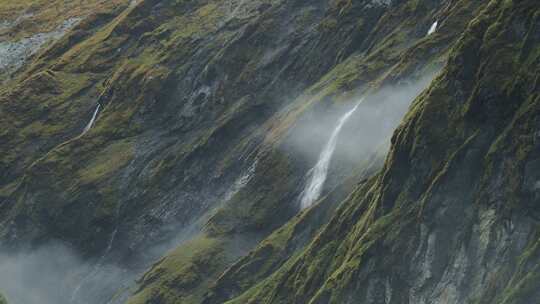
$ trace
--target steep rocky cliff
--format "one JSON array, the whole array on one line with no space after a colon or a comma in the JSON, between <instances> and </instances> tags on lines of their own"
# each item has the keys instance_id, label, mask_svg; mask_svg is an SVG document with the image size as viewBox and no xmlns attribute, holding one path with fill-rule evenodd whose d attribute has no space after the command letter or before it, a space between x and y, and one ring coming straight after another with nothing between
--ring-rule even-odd
<instances>
[{"instance_id":1,"label":"steep rocky cliff","mask_svg":"<svg viewBox=\"0 0 540 304\"><path fill-rule=\"evenodd\" d=\"M538 136L539 110L539 8L536 2L491 1L469 25L451 53L446 67L425 93L415 101L404 122L393 136L391 151L382 170L364 185L354 190L320 234L297 255L293 255L278 269L255 282L249 281L251 265L267 260L263 253L267 248L262 246L222 275L205 303L219 303L232 298L231 303L536 303L540 300L538 198L536 165L540 150Z\"/></svg>"},{"instance_id":2,"label":"steep rocky cliff","mask_svg":"<svg viewBox=\"0 0 540 304\"><path fill-rule=\"evenodd\" d=\"M33 36L55 33L20 62L6 64L0 96L0 247L7 263L0 262L0 290L5 283L10 304L33 301L6 279L12 272L24 278L40 268L27 266L42 263L65 266L58 272L49 266L41 268L55 273L58 282L33 288L48 303L539 303L540 189L540 6L537 1L393 0L329 0L175 1L144 0L102 2L89 1L73 10L68 5L51 12L39 0L17 5L2 4L0 37L12 37L0 43L0 67L14 56L2 54L2 44L18 45ZM304 210L299 202L314 167L339 118L357 104L357 108L339 133L320 199ZM47 293L46 288L61 288L60 294ZM45 26L29 26L27 19Z\"/></svg>"}]
</instances>

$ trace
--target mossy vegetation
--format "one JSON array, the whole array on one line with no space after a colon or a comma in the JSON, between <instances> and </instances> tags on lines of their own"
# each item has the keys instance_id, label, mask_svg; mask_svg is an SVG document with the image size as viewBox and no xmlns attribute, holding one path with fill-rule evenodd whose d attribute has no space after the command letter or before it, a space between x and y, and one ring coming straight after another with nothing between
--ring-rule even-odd
<instances>
[{"instance_id":1,"label":"mossy vegetation","mask_svg":"<svg viewBox=\"0 0 540 304\"><path fill-rule=\"evenodd\" d=\"M143 1L131 8L126 1L92 2L68 11L45 9L45 2L39 1L0 2L0 11L15 16L29 5L36 14L27 18L9 39L18 39L38 30L27 22L41 21L45 30L56 27L61 18L94 14L41 53L0 91L0 139L5 149L0 161L0 207L2 238L14 243L59 238L89 256L102 252L114 228L124 233L117 256L134 256L152 243L163 227L179 234L192 222L205 220L202 233L168 253L145 274L129 303L340 303L365 301L372 284L391 290L396 302L409 301L407 277L422 278L421 274L409 272L408 266L420 265L413 254L427 239L426 231L444 231L447 252L460 251L461 240L473 240L480 207L495 206L501 219L537 208L522 198L537 198L531 188L523 193L523 171L534 161L536 142L533 137L539 99L536 86L539 49L535 34L539 14L532 1L458 1L448 6L432 1L401 1L390 7L349 0L328 2L247 1L249 6L240 11L222 1ZM445 65L441 74L416 101L392 139L392 148L382 172L353 175L312 208L298 214L296 201L310 163L288 151L285 144L292 131L315 107L333 108L367 93L437 70ZM524 270L536 267L538 242L529 240L527 250L515 263L517 270L497 270L493 294L485 299L517 304L534 295L539 277ZM227 188L257 159L258 163L252 178L226 201ZM382 160L363 159L351 173L381 167ZM80 135L98 103L102 106L93 129ZM426 36L427 28L437 19L441 23L436 33ZM507 272L512 274L508 284L501 284ZM448 226L460 233L455 239Z\"/></svg>"},{"instance_id":2,"label":"mossy vegetation","mask_svg":"<svg viewBox=\"0 0 540 304\"><path fill-rule=\"evenodd\" d=\"M118 171L129 163L133 158L133 144L128 141L119 141L121 142L116 142L102 150L97 157L93 159L83 168L79 172L80 178L83 183L90 183L95 182L98 180L105 180L111 174Z\"/></svg>"},{"instance_id":3,"label":"mossy vegetation","mask_svg":"<svg viewBox=\"0 0 540 304\"><path fill-rule=\"evenodd\" d=\"M235 299L238 303L257 303L271 299L288 303L307 301L306 295L312 294L317 299L323 299L330 294L333 302L342 301L341 293L347 292L349 282L353 281L355 270L368 260L371 252L380 248L378 244L382 242L397 252L401 249L399 241L405 234L410 233L414 217L422 211L418 205L413 210L401 209L407 202L406 197L400 197L399 208L378 219L381 210L387 209L386 202L378 204L369 204L367 200L360 208L353 203L348 204L352 214L344 213L348 219L339 221L343 227L359 221L351 238L333 233L313 245L313 250L303 253L284 253L284 246L292 236L291 223L278 230L258 246L251 254L236 265L231 267L218 281L217 286L208 295L207 301L222 301L219 292L230 293L232 291L244 294ZM460 34L460 30L438 34L431 39L427 38L416 44L410 42L411 33L407 34L403 31L398 31L379 42L380 48L374 48L369 56L351 56L316 84L309 92L314 98L302 96L300 100L310 100L314 103L331 97L335 100L346 99L347 94L342 95L343 91L350 91L372 81L379 85L409 74L412 69L418 69L418 65L425 65L426 71L444 62L441 58L448 54L445 45ZM269 222L274 222L270 205L257 202L257 196L248 200L241 192L227 205L217 211L211 218L206 228L211 235L234 235L248 230L257 232ZM455 29L463 29L468 21L466 13L476 12L480 5L466 5L464 9L454 12L460 19L451 21L462 24ZM276 143L288 128L281 125L272 130L272 138L267 138L267 143ZM283 119L283 124L294 123L296 117L308 107L303 105L294 113ZM403 12L408 13L426 9L418 2L411 8L410 2ZM434 168L440 168L444 173L444 163L434 160L432 164ZM323 31L333 27L331 18L321 27ZM278 172L282 166L276 164L272 166L272 175ZM442 90L432 89L431 96L439 95ZM348 238L344 245L332 239ZM321 290L315 293L324 281L323 278L328 278ZM285 171L276 175L281 177L290 175ZM424 117L436 120L438 116L431 117L426 112ZM387 264L402 262L390 259ZM435 106L429 109L429 113L435 112ZM294 291L284 286L296 286ZM307 269L299 270L300 265L305 265ZM438 48L438 52L430 52L432 48ZM419 57L411 61L411 54ZM443 122L449 120L440 120L441 133ZM413 149L423 149L423 144ZM336 221L329 224L339 226ZM333 273L325 269L336 269ZM354 218L363 214L360 220ZM400 221L400 225L395 225L395 221ZM426 61L426 55L432 59ZM262 210L257 206L265 206ZM261 197L269 196L265 193Z\"/></svg>"},{"instance_id":4,"label":"mossy vegetation","mask_svg":"<svg viewBox=\"0 0 540 304\"><path fill-rule=\"evenodd\" d=\"M205 291L205 287L209 286L209 279L224 269L225 265L230 261L230 257L226 254L225 240L203 236L200 236L188 242L181 247L169 253L162 259L155 264L143 277L139 289L135 294L128 302L129 304L146 303L158 301L168 303L200 303L202 296Z\"/></svg>"},{"instance_id":5,"label":"mossy vegetation","mask_svg":"<svg viewBox=\"0 0 540 304\"><path fill-rule=\"evenodd\" d=\"M0 3L0 19L6 23L4 27L0 26L0 36L9 40L17 40L21 38L25 38L35 34L53 31L62 24L62 22L71 18L82 18L89 14L96 14L105 11L109 11L113 9L127 5L129 1L125 0L101 1L92 0L88 1L76 1L78 2L57 0L50 1L38 0L28 0L18 1L2 0Z\"/></svg>"},{"instance_id":6,"label":"mossy vegetation","mask_svg":"<svg viewBox=\"0 0 540 304\"><path fill-rule=\"evenodd\" d=\"M275 272L227 303L259 303L263 302L282 303L343 303L346 299L360 301L368 295L365 287L373 280L390 273L400 273L407 270L399 266L413 262L407 256L411 254L416 242L421 242L418 229L419 220L429 225L444 226L447 220L436 217L436 210L442 207L435 193L442 190L441 184L452 184L453 176L464 161L465 151L469 151L468 158L477 157L470 153L472 146L485 152L491 145L485 143L479 148L482 119L467 124L458 110L445 105L455 99L455 92L450 92L454 81L460 77L473 76L468 81L478 86L487 85L494 80L487 75L500 75L496 65L486 68L484 78L474 78L474 67L455 64L449 67L425 94L413 105L404 125L397 132L393 140L394 145L382 174L373 180L372 188L367 193L349 198L326 227L301 255L292 257ZM473 22L460 43L470 44L464 48L459 46L452 52L450 64L465 59L480 48L478 42L467 41L478 35L478 31L488 31L483 37L492 35L484 48L489 49L494 45L505 48L515 46L517 42L501 35L496 38L488 27L478 28L478 24L489 24L488 20L500 18L510 11L515 15L535 13L527 10L533 2L510 5L506 2L495 4L484 11L485 15ZM534 287L539 285L534 265L538 258L533 258L537 242L534 236L520 259L520 264L531 263L532 272L526 272L504 265L514 276L506 290L493 290L497 300L487 296L479 303L525 303L538 297ZM486 169L497 159L501 159L500 153L506 148L511 148L506 157L516 160L525 161L530 150L517 147L512 139L519 136L508 134L505 140L497 140L499 147L490 149L499 155L490 157ZM514 112L516 116L505 115L497 116L498 124L505 126L525 126L515 121L534 117L536 111L522 111L508 104L491 109L492 113ZM512 60L505 63L512 72L497 81L503 85L497 90L506 94L515 94L505 88L507 81L516 85L514 77L519 74L518 70L528 68ZM519 97L513 95L529 107L536 103L536 93L529 90ZM390 275L395 286L392 297L407 296L407 289L401 289L400 277ZM409 167L404 157L419 158L433 173L426 173L419 171L421 167L415 168L414 159ZM481 99L477 89L469 87L467 93L473 95L465 102L472 103ZM413 174L413 180L424 179L429 183L419 185L402 178ZM488 170L482 180L493 182L495 171ZM254 263L263 264L256 255L243 264ZM479 181L477 177L470 177L460 172L460 179ZM507 282L502 275L493 279L504 286ZM509 172L516 172L512 179L517 181L517 167L511 166ZM487 60L502 55L498 52L478 61ZM517 76L520 83L534 76ZM459 213L471 206L465 205L454 211ZM519 49L509 50L509 54L520 54ZM506 133L512 130L501 127L498 132ZM523 128L521 132L530 134L531 129ZM464 192L463 181L456 181ZM271 262L274 256L263 259ZM429 156L420 151L431 151ZM508 194L521 191L516 188ZM521 199L514 197L507 202ZM475 204L473 200L468 199L468 203Z\"/></svg>"}]
</instances>

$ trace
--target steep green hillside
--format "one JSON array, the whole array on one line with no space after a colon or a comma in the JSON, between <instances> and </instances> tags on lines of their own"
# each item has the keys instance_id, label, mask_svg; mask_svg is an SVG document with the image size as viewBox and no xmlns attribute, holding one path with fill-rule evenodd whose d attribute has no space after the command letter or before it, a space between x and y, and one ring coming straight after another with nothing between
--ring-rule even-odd
<instances>
[{"instance_id":1,"label":"steep green hillside","mask_svg":"<svg viewBox=\"0 0 540 304\"><path fill-rule=\"evenodd\" d=\"M53 298L65 298L65 303L206 303L535 303L539 298L539 131L540 9L536 0L390 0L247 0L169 0L54 2L0 1L0 82L0 256L15 261L15 277L29 284L44 250L59 243L65 252L47 264L64 265L52 277L39 267L49 278L61 277L63 282L29 286L46 304L48 294L41 287L62 291ZM339 119L355 105L359 105L338 135L319 199L302 211L299 202ZM9 279L0 262L0 283Z\"/></svg>"},{"instance_id":2,"label":"steep green hillside","mask_svg":"<svg viewBox=\"0 0 540 304\"><path fill-rule=\"evenodd\" d=\"M412 23L411 18L425 11L411 11L410 4L406 3L393 9L381 17L376 30L392 33L378 42L381 46L351 56L311 88L296 102L298 109L293 109L287 113L283 123L288 124L299 119L299 111L305 111L307 99L312 103L346 100L370 87L372 91L382 90L385 84L409 76L410 70L426 68L429 72L430 65L437 65L438 56L443 56L448 42L459 33L460 25L464 28L468 19L478 6L473 5L456 7L451 11L443 12L453 17L447 22L454 22L454 29L438 37L432 37L438 42L429 42L423 37L407 36L408 28ZM297 206L295 200L299 190L294 191L292 196L290 189L298 189L299 185L293 185L295 172L304 170L290 166L303 160L295 159L295 154L286 149L289 136L295 137L295 126L291 131L287 131L287 125L278 125L278 127L270 130L266 140L278 146L277 150L270 152L270 156L263 158L252 180L232 199L214 213L206 224L204 234L208 237L227 242L237 238L253 240L256 236L270 232L268 227L276 227L292 216L284 213L289 208ZM249 265L235 265L220 276L216 287L230 296L231 292L230 288L243 290L270 274L300 250L326 221L326 218L316 221L312 219L296 224L294 219L291 225L303 228L282 228L267 240L258 245L256 251L240 261ZM194 285L182 286L167 283L154 277L150 279L144 277L142 283L143 288L138 290L130 303L143 303L155 301L166 303L184 302L191 303L199 303L203 297L193 299L192 294L201 294L209 288L209 281L200 281ZM397 105L393 103L386 108L384 93L368 95L365 105L366 118L359 114L356 120L361 121L352 132L358 138L369 137L369 133L375 133L372 127L376 125L376 121L391 116ZM366 140L367 147L355 146L356 160L358 168L364 168L363 158L371 160L368 153L375 153L377 144ZM172 277L179 281L192 274L182 268L164 267L164 277ZM420 56L416 53L428 52L433 57L424 57L416 61L406 61L400 58ZM342 199L327 199L327 204L337 206ZM339 190L346 194L353 188L350 184ZM383 113L374 117L370 107L374 107ZM434 52L425 46L427 44L439 49L441 53ZM374 137L384 140L388 133L380 133ZM319 211L323 216L331 213L326 207ZM395 18L401 21L391 24L387 18ZM365 75L363 69L372 69L372 75ZM282 166L284 150L287 158L286 166ZM306 234L304 239L301 243L297 234ZM229 265L221 265L220 273ZM216 296L216 303L225 299ZM351 169L341 167L341 173ZM365 175L354 180L359 181L367 176ZM350 13L354 12L354 7L349 7ZM351 91L346 88L362 88ZM182 246L174 251L184 250ZM251 261L248 257L253 257L256 261ZM273 181L276 176L280 181ZM400 36L396 34L398 27ZM293 209L290 215L297 211ZM260 274L257 269L261 267ZM254 277L249 276L250 271Z\"/></svg>"},{"instance_id":3,"label":"steep green hillside","mask_svg":"<svg viewBox=\"0 0 540 304\"><path fill-rule=\"evenodd\" d=\"M263 248L231 269L233 275L219 280L206 303L221 303L227 299L232 299L229 303L536 303L539 299L539 238L537 173L533 173L539 156L538 132L540 92L538 87L540 9L534 1L493 1L472 21L452 52L443 73L414 104L402 125L394 135L390 154L382 171L348 198L326 227L302 253L293 256L277 270L247 287L234 285L249 280L250 272L241 272L244 267L274 258L262 256Z\"/></svg>"},{"instance_id":4,"label":"steep green hillside","mask_svg":"<svg viewBox=\"0 0 540 304\"><path fill-rule=\"evenodd\" d=\"M21 1L1 0L0 5L0 82L5 83L16 76L20 69L59 39L79 23L87 18L104 14L115 15L127 8L129 4L127 0L121 0L105 1L101 0L67 1L55 0L51 1L35 0L25 0Z\"/></svg>"},{"instance_id":5,"label":"steep green hillside","mask_svg":"<svg viewBox=\"0 0 540 304\"><path fill-rule=\"evenodd\" d=\"M18 37L27 37L35 33L51 31L63 21L75 17L82 17L89 14L95 14L100 12L118 8L125 4L129 1L116 0L112 1L93 0L83 1L75 1L71 2L58 0L49 1L39 0L22 0L16 1L2 0L0 3L0 16L2 20L1 35L14 39Z\"/></svg>"},{"instance_id":6,"label":"steep green hillside","mask_svg":"<svg viewBox=\"0 0 540 304\"><path fill-rule=\"evenodd\" d=\"M15 243L54 237L68 241L90 253L103 250L116 223L122 225L121 234L142 246L153 241L143 237L171 222L186 222L209 209L243 170L251 166L255 154L273 150L267 158L273 170L287 170L292 176L286 189L295 188L309 165L296 159L288 169L286 159L291 157L273 149L288 127L305 108L301 103L312 95L321 100L340 91L343 83L364 87L365 80L352 78L354 61L359 69L368 68L372 60L351 58L351 65L342 64L325 78L320 79L336 62L336 56L350 54L360 39L391 42L397 51L410 43L402 38L369 37L368 32L357 32L356 18L366 16L366 27L377 22L385 7L363 4L339 9L340 3L252 3L244 9L236 10L221 2L169 2L157 5L157 1L144 1L111 19L114 15L97 15L85 20L27 67L21 76L7 85L2 95L2 141L6 151L2 159L2 184L4 235ZM79 137L99 101L103 108L94 129ZM298 97L294 111L281 115L282 106L320 80L311 92ZM373 78L384 73L384 67L399 65L399 55L373 70ZM284 220L296 212L295 207L287 203L291 195L274 188L274 193L283 193L282 203L290 206L286 211ZM327 27L339 12L341 25L331 32ZM284 33L278 24L288 24L289 31ZM410 28L409 36L423 38ZM409 13L408 9L399 7L402 14Z\"/></svg>"}]
</instances>

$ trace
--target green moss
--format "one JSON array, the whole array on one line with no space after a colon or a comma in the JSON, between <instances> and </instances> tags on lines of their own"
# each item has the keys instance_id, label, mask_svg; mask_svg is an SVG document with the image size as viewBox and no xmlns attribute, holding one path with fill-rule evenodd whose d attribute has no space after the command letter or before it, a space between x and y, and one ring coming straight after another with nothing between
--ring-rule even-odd
<instances>
[{"instance_id":1,"label":"green moss","mask_svg":"<svg viewBox=\"0 0 540 304\"><path fill-rule=\"evenodd\" d=\"M82 183L93 183L100 180L104 180L112 174L116 173L130 162L134 155L134 150L133 143L127 140L115 142L103 149L88 163L77 172Z\"/></svg>"},{"instance_id":2,"label":"green moss","mask_svg":"<svg viewBox=\"0 0 540 304\"><path fill-rule=\"evenodd\" d=\"M213 235L225 235L235 233L250 231L267 231L276 228L276 223L282 223L283 218L290 218L293 207L289 206L285 206L276 212L276 203L286 204L290 201L283 201L282 197L286 197L287 193L284 189L290 189L294 183L293 169L287 154L276 150L267 160L264 168L258 168L259 172L266 171L268 174L261 174L253 187L247 187L243 189L233 197L229 203L216 211L214 215L210 218L206 227L207 232ZM266 185L274 185L274 187L269 187ZM284 180L286 176L291 177ZM282 220L277 219L282 216Z\"/></svg>"},{"instance_id":3,"label":"green moss","mask_svg":"<svg viewBox=\"0 0 540 304\"><path fill-rule=\"evenodd\" d=\"M51 123L47 123L40 121L35 121L21 130L21 135L29 140L31 140L40 136L50 136L56 134L64 128L64 125L55 125Z\"/></svg>"},{"instance_id":4,"label":"green moss","mask_svg":"<svg viewBox=\"0 0 540 304\"><path fill-rule=\"evenodd\" d=\"M382 275L408 271L400 265L409 263L412 250L420 224L443 225L432 222L445 203L433 197L434 193L447 193L452 190L436 190L449 185L453 174L461 178L461 167L465 158L471 158L475 149L488 150L490 143L485 132L486 125L494 126L503 137L492 150L499 155L486 161L493 162L506 159L522 163L530 154L530 145L524 143L531 130L517 130L527 128L521 119L534 117L533 102L524 102L528 105L520 110L518 104L532 98L513 94L508 88L519 68L515 56L521 50L513 48L517 44L506 35L499 35L492 21L505 14L508 4L502 9L498 6L501 2L493 1L491 6L473 22L458 45L452 52L450 65L427 92L421 96L413 106L404 123L394 136L393 145L384 170L369 194L354 196L340 208L332 220L303 253L287 263L271 276L234 299L229 303L341 303L355 300L354 295L362 293L362 285L372 281L371 273ZM516 276L498 303L525 303L537 294L538 278L536 245L531 245L520 259L523 266L508 271ZM479 94L479 87L490 88L489 93L497 92L498 105L494 103L474 109L474 103L488 98ZM519 166L512 164L508 171L513 173L506 186L510 193L519 193ZM488 107L490 116L497 112L498 117L489 117L484 120L467 119L469 113ZM488 58L501 58L503 63L483 66L477 63ZM457 98L454 85L463 81L475 84L470 88L461 87ZM409 161L419 160L428 173L408 166ZM467 163L468 169L475 173L482 172L482 163L472 168ZM476 56L484 47L491 51L482 58ZM398 36L395 41L386 42L388 47L399 45L401 40ZM528 75L519 78L519 82L536 78ZM511 72L507 74L499 71L505 64ZM535 2L529 1L521 8L525 11ZM504 277L494 274L496 280L506 284ZM485 179L492 181L495 177L492 170ZM504 18L502 28L508 28L509 19ZM523 142L515 145L521 134L525 134ZM422 206L426 202L441 205ZM470 200L471 208L479 207ZM512 7L512 12L523 12ZM494 291L499 295L502 289ZM514 98L506 100L510 94ZM383 57L392 55L386 52Z\"/></svg>"},{"instance_id":5,"label":"green moss","mask_svg":"<svg viewBox=\"0 0 540 304\"><path fill-rule=\"evenodd\" d=\"M142 279L140 288L128 302L128 304L148 303L158 301L165 303L199 303L210 282L210 278L214 276L222 270L228 258L225 253L224 245L224 241L218 239L201 236L184 244L171 252L158 262L146 273Z\"/></svg>"},{"instance_id":6,"label":"green moss","mask_svg":"<svg viewBox=\"0 0 540 304\"><path fill-rule=\"evenodd\" d=\"M327 31L329 32L335 30L335 29L338 25L338 21L335 19L331 17L324 19L321 23L319 27L320 30L323 31Z\"/></svg>"},{"instance_id":7,"label":"green moss","mask_svg":"<svg viewBox=\"0 0 540 304\"><path fill-rule=\"evenodd\" d=\"M212 61L200 67L210 67L217 62L227 76L226 85L233 85L238 96L266 90L266 86L254 89L251 85L261 72L260 65L268 47L266 33L274 28L276 22L259 16L246 26L237 19L221 27L225 11L219 2L164 1L156 15L151 1L142 2L141 9L127 10L111 22L93 31L80 41L65 44L67 51L56 57L41 57L24 83L1 90L12 99L13 113L25 113L1 124L6 127L0 134L13 149L2 157L2 169L27 149L21 143L40 138L55 138L43 148L37 161L31 156L23 156L20 167L27 169L17 212L29 212L38 225L60 225L63 233L80 224L69 223L66 209L82 210L90 199L97 202L82 218L89 222L110 220L120 201L114 177L131 162L135 154L133 137L155 121L141 119L146 108L160 109L156 96L166 96L164 83L173 71L181 75L195 52L207 50L197 42L213 40L208 53ZM476 124L466 125L463 120L483 108L471 103L478 95L468 100L453 98L456 91L466 96L468 89L450 87L449 79L472 84L477 74L484 76L483 84L494 82L508 94L519 81L491 78L493 70L478 70L478 46L483 44L486 51L496 48L501 60L485 66L500 69L509 67L512 74L519 60L513 47L505 47L502 30L508 20L480 17L471 26L450 57L452 64L426 94L413 105L404 125L396 134L394 146L384 171L365 188L355 191L320 234L308 236L309 246L294 247L295 238L302 235L302 225L313 224L310 209L273 233L237 265L238 298L235 303L306 303L312 299L330 299L324 302L341 303L346 290L363 266L380 267L377 252L389 253L382 262L400 266L396 253L401 253L412 222L418 223L431 189L446 177L459 152L469 147L461 143L474 139ZM352 23L352 44L327 61L342 61L296 101L298 106L274 126L265 143L269 159L263 160L251 187L243 190L211 217L206 228L207 235L200 236L169 253L142 278L140 288L130 303L199 303L205 291L232 262L229 237L254 233L258 236L270 233L293 215L290 192L302 179L295 165L298 161L276 147L301 115L317 102L341 102L384 82L397 80L441 59L456 35L460 34L465 18L452 18L456 7L464 7L463 14L476 15L461 1L445 10L445 22L457 22L428 38L417 38L417 25L434 16L424 13L425 1L403 1L376 25L371 35L361 33L372 25L368 17L346 19L354 10L353 0L331 1L332 9L318 25L318 29L341 40L349 30L339 31ZM225 149L216 139L228 138L220 130L235 132L236 115L244 115L242 100L223 110L217 101L209 112L211 128L197 123L197 134L166 151L167 156L157 156L147 187L160 188L157 182L168 176L192 178L178 175L174 168L184 168L184 161L195 155L206 162L206 155L223 154ZM93 105L100 96L106 104L96 126L84 136L76 138L81 106ZM517 276L505 297L509 302L530 293L538 278L534 276ZM215 170L225 176L234 165L236 152L244 150L244 146L228 156ZM422 159L429 177L409 171L409 163L429 151ZM278 72L292 79L306 70L296 62ZM532 147L516 141L518 161L527 160ZM0 188L0 196L11 196L17 183L11 181ZM300 16L302 24L319 17L318 9ZM34 195L40 203L31 209L25 207L24 197ZM493 148L499 153L508 143L502 138ZM496 128L510 119L505 116L493 121ZM273 111L274 105L266 105L262 111ZM511 9L513 2L505 1L504 8ZM425 181L421 191L413 185ZM184 134L165 130L182 139ZM324 36L319 41L336 41ZM523 54L528 63L536 61Z\"/></svg>"},{"instance_id":8,"label":"green moss","mask_svg":"<svg viewBox=\"0 0 540 304\"><path fill-rule=\"evenodd\" d=\"M72 18L81 18L93 13L97 13L110 10L128 3L128 0L117 0L107 1L91 0L74 3L68 1L58 0L24 0L18 1L4 0L0 0L0 20L14 23L18 19L18 24L14 28L4 29L0 29L0 37L9 39L13 41L39 33L54 31L63 21ZM25 14L25 18L20 18Z\"/></svg>"}]
</instances>

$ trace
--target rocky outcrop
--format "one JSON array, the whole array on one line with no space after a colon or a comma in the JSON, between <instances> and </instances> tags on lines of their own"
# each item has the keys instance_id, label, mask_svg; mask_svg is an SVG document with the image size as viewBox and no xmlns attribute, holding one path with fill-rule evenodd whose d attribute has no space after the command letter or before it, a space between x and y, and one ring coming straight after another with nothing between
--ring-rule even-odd
<instances>
[{"instance_id":1,"label":"rocky outcrop","mask_svg":"<svg viewBox=\"0 0 540 304\"><path fill-rule=\"evenodd\" d=\"M400 57L423 51L421 39L417 44L404 40L405 45L412 45L410 49L402 50L403 45L395 41L394 47L401 50L391 56L379 54L383 49L373 45L374 53L352 57L336 67L320 82L308 91L315 93L312 113L308 114L291 110L286 114L286 120L296 121L296 125L289 130L281 125L268 131L266 142L271 142L279 148L262 156L253 179L230 201L216 211L207 222L203 233L211 238L232 242L230 238L246 238L253 240L270 232L298 211L298 198L303 186L303 178L297 172L307 172L308 167L290 167L296 164L315 164L319 149L314 149L314 154L304 153L297 154L294 148L298 137L306 137L306 130L316 126L306 121L306 116L318 117L315 112L322 108L331 124L318 120L318 125L333 125L342 111L333 114L329 108L324 109L324 101L349 98L335 93L355 83L361 87L370 81L375 82L375 94L369 96L354 120L359 123L350 125L349 135L344 135L347 140L362 139L351 150L356 152L354 159L359 163L368 158L393 130L391 122L386 130L380 122L390 122L393 115L399 121L400 106L405 111L409 103L423 86L419 85L414 89L400 91L401 104L382 87L405 77L411 70L403 66ZM137 290L130 303L142 303L156 301L166 303L189 301L196 303L202 301L219 303L239 294L267 277L301 250L326 222L324 215L318 215L323 218L311 224L308 220L302 221L299 227L309 226L296 231L295 224L279 230L258 246L248 257L256 259L243 258L241 263L230 267L223 265L215 276L224 271L209 295L201 296L212 282L204 281L188 286L178 286L169 282L189 277L189 273L181 269L158 264L164 273L160 279L144 277L141 284L144 288ZM361 68L380 62L384 57L395 65L381 64L380 73L364 79L348 78L347 67ZM342 182L344 177L350 174L350 162L345 161L341 164L335 163L333 179L329 183L332 187ZM453 11L456 19L447 22L466 22L463 11ZM407 14L407 6L397 6L390 12ZM347 149L339 150L337 159L347 159ZM413 64L420 71L428 62L420 60ZM310 97L303 96L296 103L305 107L306 102ZM331 129L323 131L321 138L328 137ZM377 86L377 79L390 69ZM342 193L348 193L352 188L341 188ZM327 204L338 205L340 200L333 200ZM478 7L464 6L471 12ZM454 32L445 34L446 40L451 35L458 35ZM318 214L332 211L325 207ZM311 146L305 140L300 146ZM305 243L293 244L303 238ZM379 44L392 39L385 37ZM391 53L393 46L383 51ZM322 148L323 141L314 145ZM341 82L337 89L331 87ZM176 251L181 252L183 247L179 246ZM380 116L373 114L376 108ZM195 294L197 298L185 298ZM356 182L363 180L357 176ZM416 39L424 38L425 33ZM358 72L353 68L351 74ZM436 52L432 58L438 58ZM248 276L253 271L253 277Z\"/></svg>"},{"instance_id":2,"label":"rocky outcrop","mask_svg":"<svg viewBox=\"0 0 540 304\"><path fill-rule=\"evenodd\" d=\"M52 40L58 39L65 34L65 32L74 26L79 20L77 19L68 19L57 29L55 31L43 33L39 33L26 38L13 42L6 41L0 43L0 74L8 76L22 67L27 59L38 52L44 44Z\"/></svg>"},{"instance_id":3,"label":"rocky outcrop","mask_svg":"<svg viewBox=\"0 0 540 304\"><path fill-rule=\"evenodd\" d=\"M122 11L126 0L116 0L105 3L98 1L91 0L76 4L60 1L35 1L31 4L13 2L0 4L0 59L0 80L4 83L13 77L21 67L28 63L29 58L41 52L46 46L50 45L62 37L80 21L89 15L117 9Z\"/></svg>"}]
</instances>

